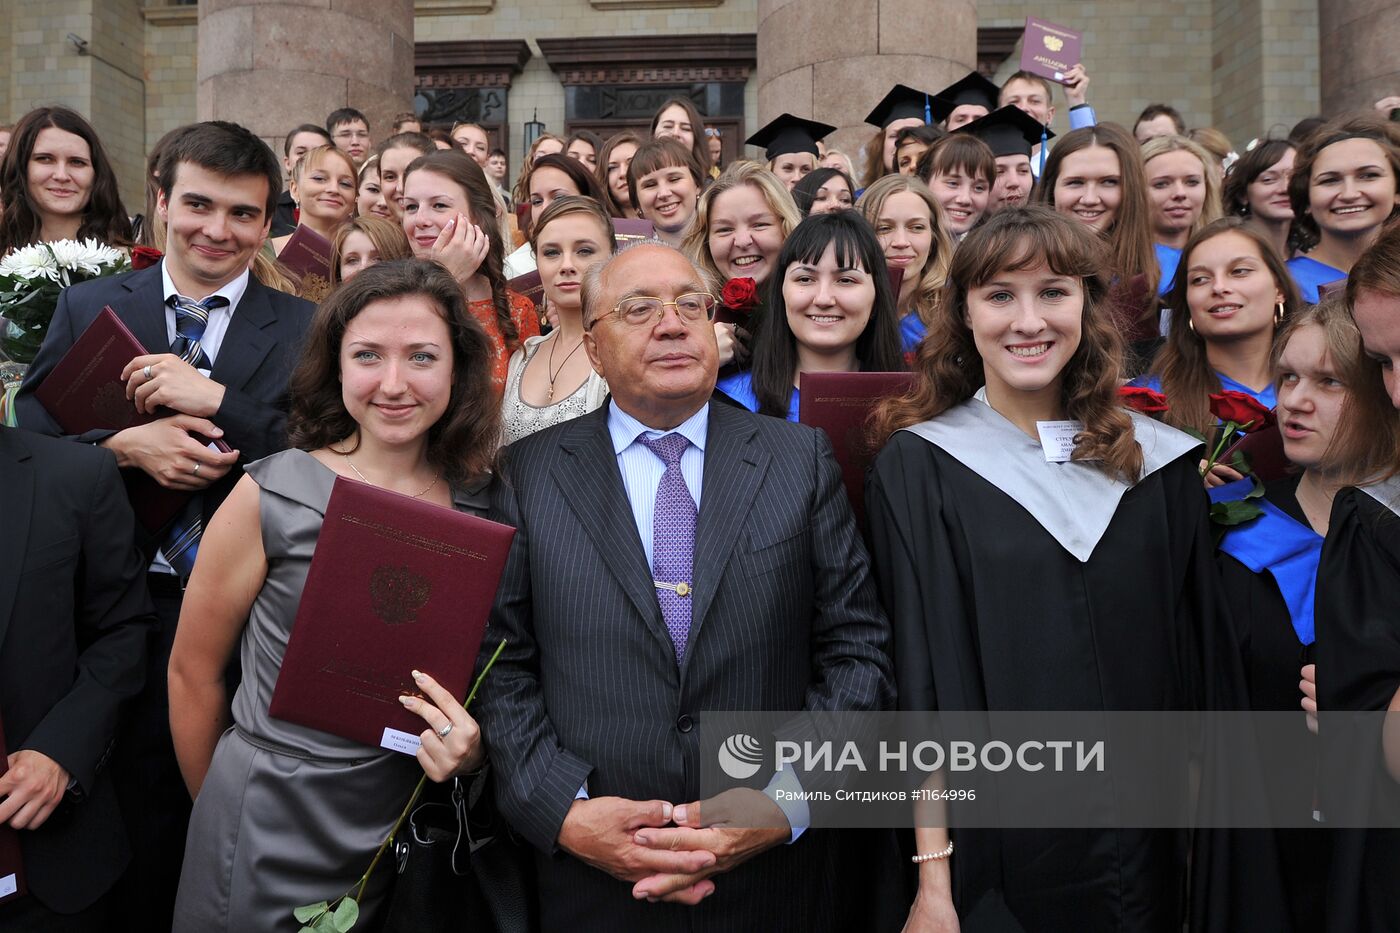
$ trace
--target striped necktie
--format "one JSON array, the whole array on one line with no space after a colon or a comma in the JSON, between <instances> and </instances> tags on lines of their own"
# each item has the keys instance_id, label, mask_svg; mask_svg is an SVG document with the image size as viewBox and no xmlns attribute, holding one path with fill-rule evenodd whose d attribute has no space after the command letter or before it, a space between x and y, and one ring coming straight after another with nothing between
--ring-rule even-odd
<instances>
[{"instance_id":1,"label":"striped necktie","mask_svg":"<svg viewBox=\"0 0 1400 933\"><path fill-rule=\"evenodd\" d=\"M212 295L198 302L177 294L170 297L167 303L174 309L176 320L176 337L170 348L171 352L197 369L211 371L213 365L200 343L208 323L209 313L214 309L229 306L229 300L223 296ZM188 579L195 563L199 540L202 534L203 493L196 493L190 499L175 520L163 542L162 549L167 561L182 578Z\"/></svg>"},{"instance_id":2,"label":"striped necktie","mask_svg":"<svg viewBox=\"0 0 1400 933\"><path fill-rule=\"evenodd\" d=\"M168 298L168 304L174 309L176 321L176 337L171 346L171 352L197 369L208 371L212 369L212 364L199 343L207 326L210 312L214 309L228 306L228 299L219 295L212 295L198 302L176 294Z\"/></svg>"}]
</instances>

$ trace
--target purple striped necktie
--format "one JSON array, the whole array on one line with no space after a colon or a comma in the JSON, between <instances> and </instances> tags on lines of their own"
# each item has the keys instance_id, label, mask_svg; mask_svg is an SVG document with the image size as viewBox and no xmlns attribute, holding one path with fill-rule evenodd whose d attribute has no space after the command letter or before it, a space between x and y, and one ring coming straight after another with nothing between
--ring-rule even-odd
<instances>
[{"instance_id":1,"label":"purple striped necktie","mask_svg":"<svg viewBox=\"0 0 1400 933\"><path fill-rule=\"evenodd\" d=\"M654 511L652 568L658 601L679 662L683 658L690 628L693 572L697 508L684 479L680 463L681 456L690 443L682 434L672 433L656 439L639 438L640 442L664 462L665 468L657 488Z\"/></svg>"}]
</instances>

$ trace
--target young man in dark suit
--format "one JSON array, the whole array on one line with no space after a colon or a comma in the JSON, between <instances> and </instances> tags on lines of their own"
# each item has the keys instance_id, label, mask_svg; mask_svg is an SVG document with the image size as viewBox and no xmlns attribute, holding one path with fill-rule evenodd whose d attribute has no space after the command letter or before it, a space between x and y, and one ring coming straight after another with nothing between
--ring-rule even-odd
<instances>
[{"instance_id":1,"label":"young man in dark suit","mask_svg":"<svg viewBox=\"0 0 1400 933\"><path fill-rule=\"evenodd\" d=\"M498 800L507 819L536 847L542 928L548 931L816 931L841 929L844 892L833 869L840 855L831 833L806 832L803 809L751 790L742 805L760 816L742 828L713 825L711 801L697 801L701 751L694 728L706 710L881 710L893 703L888 629L831 449L820 431L711 402L718 357L705 278L680 252L663 245L639 245L589 269L583 284L586 350L613 390L608 406L507 447L493 502L498 519L518 528L484 644L509 643L478 694L479 716L498 778Z\"/></svg>"},{"instance_id":2,"label":"young man in dark suit","mask_svg":"<svg viewBox=\"0 0 1400 933\"><path fill-rule=\"evenodd\" d=\"M169 927L190 804L171 746L166 697L166 668L182 601L183 583L192 567L201 529L243 473L240 466L284 448L287 382L315 306L260 284L248 270L267 235L282 183L278 161L264 143L242 126L216 121L189 126L166 146L158 167L158 211L167 225L167 252L158 266L72 287L62 295L49 330L17 397L20 426L56 436L63 432L32 394L104 306L110 306L149 352L128 362L122 377L139 410L170 412L153 422L116 432L95 430L76 439L109 448L123 469L143 471L164 487L193 494L174 522L139 541L153 558L147 578L160 623L151 648L148 680L114 763L136 855L123 890L131 891L132 922L151 929ZM233 452L215 451L205 439L224 440Z\"/></svg>"},{"instance_id":3,"label":"young man in dark suit","mask_svg":"<svg viewBox=\"0 0 1400 933\"><path fill-rule=\"evenodd\" d=\"M110 453L0 426L0 510L5 526L0 542L0 704L9 769L0 779L0 824L18 832L28 895L0 905L0 929L13 933L109 930L108 896L130 857L126 835L106 762L117 730L120 705L140 691L146 671L147 635L155 621L144 583L145 563L134 542L134 518ZM0 889L8 872L0 868Z\"/></svg>"}]
</instances>

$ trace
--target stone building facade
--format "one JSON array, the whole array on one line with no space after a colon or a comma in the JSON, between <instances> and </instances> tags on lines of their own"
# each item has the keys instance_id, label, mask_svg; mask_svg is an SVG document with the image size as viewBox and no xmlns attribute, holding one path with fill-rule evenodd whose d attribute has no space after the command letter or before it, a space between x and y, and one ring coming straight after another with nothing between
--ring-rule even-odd
<instances>
[{"instance_id":1,"label":"stone building facade","mask_svg":"<svg viewBox=\"0 0 1400 933\"><path fill-rule=\"evenodd\" d=\"M834 75L840 87L822 89L822 79L809 79L810 94L843 93L861 113L881 96L886 78L870 68L821 69L823 60L854 57L848 47L868 32L868 60L903 54L936 57L953 69L972 62L998 79L1017 67L1020 29L1028 13L1084 30L1084 59L1092 80L1090 98L1101 118L1129 122L1147 102L1173 102L1192 126L1215 125L1241 148L1251 137L1284 132L1293 122L1320 109L1363 105L1383 93L1400 93L1400 5L1354 0L918 0L921 13L904 28L887 14L873 32L860 23L863 0L383 0L412 4L414 17L414 99L401 102L443 123L466 118L484 123L518 168L528 124L536 121L557 134L581 127L601 132L645 124L656 103L673 93L690 96L724 133L727 158L739 155L741 139L784 108L802 112L808 102L766 72L811 67L810 75ZM92 118L119 169L123 195L134 211L140 202L142 164L147 147L171 128L201 117L197 49L219 37L200 34L201 22L234 0L0 0L0 122L9 122L41 103L67 103ZM364 0L258 0L300 9L308 61L315 61L318 16ZM944 50L934 8L942 4L964 19L975 9L976 48ZM323 107L300 105L295 85L267 101L270 126L323 120ZM280 151L278 130L258 129ZM1056 128L1066 123L1062 99Z\"/></svg>"}]
</instances>

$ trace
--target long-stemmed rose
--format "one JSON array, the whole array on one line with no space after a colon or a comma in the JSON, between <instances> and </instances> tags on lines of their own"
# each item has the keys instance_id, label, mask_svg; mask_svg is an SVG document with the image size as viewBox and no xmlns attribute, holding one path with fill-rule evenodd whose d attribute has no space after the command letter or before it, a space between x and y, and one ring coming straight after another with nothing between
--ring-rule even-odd
<instances>
[{"instance_id":1,"label":"long-stemmed rose","mask_svg":"<svg viewBox=\"0 0 1400 933\"><path fill-rule=\"evenodd\" d=\"M1222 423L1214 450L1200 471L1203 477L1213 468L1228 445L1243 436L1246 431L1259 431L1276 423L1276 414L1247 394L1230 390L1210 395L1210 410ZM1262 508L1254 501L1263 495L1263 488L1255 477L1251 476L1248 465L1238 452L1232 466L1246 477L1226 487L1235 491L1231 494L1211 493L1210 519L1219 529L1218 534L1223 533L1224 528L1245 523L1262 514Z\"/></svg>"},{"instance_id":2,"label":"long-stemmed rose","mask_svg":"<svg viewBox=\"0 0 1400 933\"><path fill-rule=\"evenodd\" d=\"M385 853L391 846L417 802L426 784L427 777L425 773L419 780L409 799L402 809L394 825L375 853L367 869L350 889L333 900L296 907L293 911L294 918L302 924L302 933L346 933L354 927L359 917L359 902L370 879ZM462 705L467 709L490 670L508 643L503 639L477 678Z\"/></svg>"},{"instance_id":3,"label":"long-stemmed rose","mask_svg":"<svg viewBox=\"0 0 1400 933\"><path fill-rule=\"evenodd\" d=\"M1245 393L1229 390L1209 395L1211 413L1222 421L1216 446L1200 472L1204 475L1210 471L1230 442L1239 438L1247 431L1257 431L1273 425L1276 420L1275 413Z\"/></svg>"}]
</instances>

